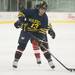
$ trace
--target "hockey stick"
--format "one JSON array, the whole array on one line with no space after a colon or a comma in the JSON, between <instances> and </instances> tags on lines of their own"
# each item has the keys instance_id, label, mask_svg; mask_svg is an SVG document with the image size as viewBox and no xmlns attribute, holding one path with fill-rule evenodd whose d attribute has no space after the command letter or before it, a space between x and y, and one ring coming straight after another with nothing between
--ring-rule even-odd
<instances>
[{"instance_id":1,"label":"hockey stick","mask_svg":"<svg viewBox=\"0 0 75 75\"><path fill-rule=\"evenodd\" d=\"M73 68L69 68L67 67L61 62L50 52L51 56L57 60L65 69L71 72L75 71L75 69ZM43 45L44 44L41 44L39 45L46 49Z\"/></svg>"},{"instance_id":2,"label":"hockey stick","mask_svg":"<svg viewBox=\"0 0 75 75\"><path fill-rule=\"evenodd\" d=\"M71 72L74 72L75 70L75 68L69 68L67 67L60 61L50 52L51 56L57 60L65 69ZM45 49L47 48L45 47L44 46L42 43L45 42L43 43L48 43L46 42L42 40L41 40L32 34L31 34L33 38L34 38L38 41L40 42L40 46L44 48Z\"/></svg>"},{"instance_id":3,"label":"hockey stick","mask_svg":"<svg viewBox=\"0 0 75 75\"><path fill-rule=\"evenodd\" d=\"M67 67L61 62L51 53L50 53L52 57L56 59L65 69L71 72L75 71L75 69L73 68L69 68Z\"/></svg>"}]
</instances>

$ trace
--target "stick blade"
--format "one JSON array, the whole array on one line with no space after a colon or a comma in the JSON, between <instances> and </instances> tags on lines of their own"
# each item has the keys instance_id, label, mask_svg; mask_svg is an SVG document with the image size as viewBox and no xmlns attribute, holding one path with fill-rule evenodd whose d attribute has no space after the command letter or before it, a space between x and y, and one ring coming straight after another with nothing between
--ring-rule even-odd
<instances>
[{"instance_id":1,"label":"stick blade","mask_svg":"<svg viewBox=\"0 0 75 75\"><path fill-rule=\"evenodd\" d=\"M72 70L75 72L75 69Z\"/></svg>"},{"instance_id":2,"label":"stick blade","mask_svg":"<svg viewBox=\"0 0 75 75\"><path fill-rule=\"evenodd\" d=\"M75 72L75 69L71 68L67 69L71 72Z\"/></svg>"}]
</instances>

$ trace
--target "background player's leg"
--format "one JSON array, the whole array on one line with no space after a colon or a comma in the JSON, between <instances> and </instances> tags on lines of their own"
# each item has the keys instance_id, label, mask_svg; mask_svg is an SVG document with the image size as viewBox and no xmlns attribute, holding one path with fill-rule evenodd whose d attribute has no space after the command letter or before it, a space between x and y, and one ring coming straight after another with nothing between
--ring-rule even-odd
<instances>
[{"instance_id":1,"label":"background player's leg","mask_svg":"<svg viewBox=\"0 0 75 75\"><path fill-rule=\"evenodd\" d=\"M37 64L41 64L41 60L39 48L38 42L34 39L31 40L34 53L37 63Z\"/></svg>"}]
</instances>

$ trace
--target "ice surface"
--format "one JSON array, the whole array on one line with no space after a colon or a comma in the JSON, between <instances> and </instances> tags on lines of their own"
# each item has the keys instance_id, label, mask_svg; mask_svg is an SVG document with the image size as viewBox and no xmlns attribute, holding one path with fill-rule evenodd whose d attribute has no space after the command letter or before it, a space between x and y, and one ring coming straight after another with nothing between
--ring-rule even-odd
<instances>
[{"instance_id":1,"label":"ice surface","mask_svg":"<svg viewBox=\"0 0 75 75\"><path fill-rule=\"evenodd\" d=\"M12 68L12 64L14 57L14 56L18 43L17 43L20 32L20 29L16 29L12 24L8 24L8 25L5 24L1 25L0 23L0 75L75 75L74 71L73 73L69 72L65 69L53 58L53 62L55 63L56 67L56 69L55 70L51 70L51 69L48 64L41 51L41 57L42 63L41 65L37 65L36 62L33 52L31 45L31 43L29 42L25 51L24 52L24 53L19 62L19 66L17 70L15 70ZM75 66L75 25L71 24L73 25L69 24L64 24L58 25L59 24L53 26L53 27L56 33L56 38L54 40L48 35L49 44L50 48L50 50L62 63L68 67L70 67L74 68Z\"/></svg>"}]
</instances>

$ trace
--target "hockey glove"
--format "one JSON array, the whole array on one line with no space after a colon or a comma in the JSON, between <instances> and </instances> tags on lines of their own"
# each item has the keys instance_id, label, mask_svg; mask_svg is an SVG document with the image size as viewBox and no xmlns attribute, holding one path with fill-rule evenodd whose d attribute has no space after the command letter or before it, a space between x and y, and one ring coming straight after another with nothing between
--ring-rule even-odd
<instances>
[{"instance_id":1,"label":"hockey glove","mask_svg":"<svg viewBox=\"0 0 75 75\"><path fill-rule=\"evenodd\" d=\"M19 20L15 22L14 25L16 28L20 28L21 24L21 22Z\"/></svg>"},{"instance_id":2,"label":"hockey glove","mask_svg":"<svg viewBox=\"0 0 75 75\"><path fill-rule=\"evenodd\" d=\"M14 25L16 28L20 28L25 31L28 24L29 23L24 22L20 22L18 19L18 21L14 23Z\"/></svg>"},{"instance_id":3,"label":"hockey glove","mask_svg":"<svg viewBox=\"0 0 75 75\"><path fill-rule=\"evenodd\" d=\"M50 30L49 29L48 33L48 35L49 33L52 38L53 40L55 37L55 33L51 27Z\"/></svg>"}]
</instances>

